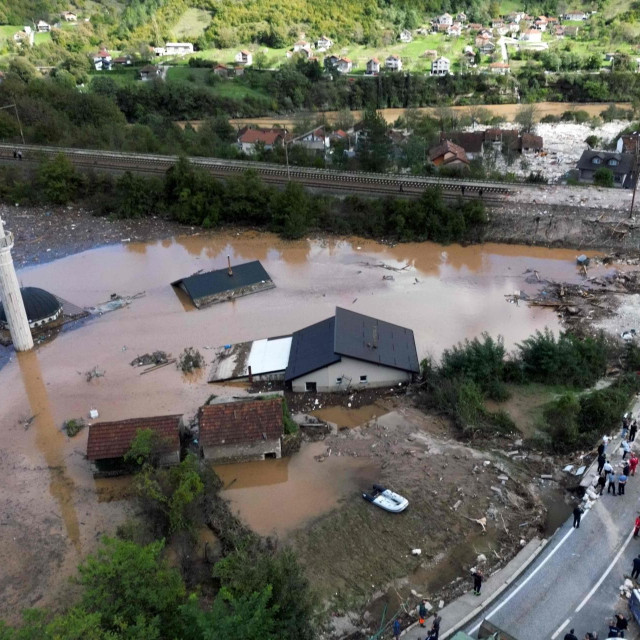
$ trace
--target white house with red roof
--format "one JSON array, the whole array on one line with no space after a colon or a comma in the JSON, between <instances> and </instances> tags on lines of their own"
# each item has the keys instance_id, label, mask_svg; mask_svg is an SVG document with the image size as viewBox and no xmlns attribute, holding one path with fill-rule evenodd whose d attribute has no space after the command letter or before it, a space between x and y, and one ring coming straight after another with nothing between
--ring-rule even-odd
<instances>
[{"instance_id":1,"label":"white house with red roof","mask_svg":"<svg viewBox=\"0 0 640 640\"><path fill-rule=\"evenodd\" d=\"M397 55L393 54L388 56L385 60L385 68L390 71L398 71L402 70L402 59Z\"/></svg>"},{"instance_id":2,"label":"white house with red roof","mask_svg":"<svg viewBox=\"0 0 640 640\"><path fill-rule=\"evenodd\" d=\"M366 75L375 75L379 74L380 70L380 61L375 56L367 61L366 66Z\"/></svg>"},{"instance_id":3,"label":"white house with red roof","mask_svg":"<svg viewBox=\"0 0 640 640\"><path fill-rule=\"evenodd\" d=\"M235 62L242 65L246 66L250 66L253 62L252 53L247 50L241 50L236 54L235 58Z\"/></svg>"},{"instance_id":4,"label":"white house with red roof","mask_svg":"<svg viewBox=\"0 0 640 640\"><path fill-rule=\"evenodd\" d=\"M245 154L250 155L255 153L259 145L263 145L265 150L272 149L283 144L287 130L273 128L269 129L255 128L245 128L240 131L237 141L239 149Z\"/></svg>"}]
</instances>

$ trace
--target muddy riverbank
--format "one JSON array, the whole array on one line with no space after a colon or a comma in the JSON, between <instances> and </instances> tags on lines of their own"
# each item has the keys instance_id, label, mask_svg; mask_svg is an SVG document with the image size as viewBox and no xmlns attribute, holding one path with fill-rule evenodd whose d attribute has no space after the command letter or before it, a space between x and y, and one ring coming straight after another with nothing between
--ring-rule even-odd
<instances>
[{"instance_id":1,"label":"muddy riverbank","mask_svg":"<svg viewBox=\"0 0 640 640\"><path fill-rule=\"evenodd\" d=\"M190 345L199 349L209 363L215 346L286 334L331 315L338 305L414 329L419 357L439 355L449 345L485 331L503 335L508 348L540 328L559 329L559 319L549 309L510 305L504 296L538 287L527 282L526 270L535 270L549 279L581 282L574 251L491 244L468 247L415 243L389 247L369 240L327 238L286 242L269 233L245 232L168 237L158 241L117 243L18 270L23 285L43 287L83 308L107 301L114 292L127 296L143 293L124 308L95 317L20 356L0 346L7 363L1 370L3 447L0 453L0 521L0 616L15 620L22 606L57 606L69 600L69 579L80 559L94 549L101 534L110 533L132 513L132 505L106 481L94 481L85 457L87 430L70 439L60 431L66 419L84 417L95 407L103 420L181 413L190 418L211 394L230 397L247 393L241 386L207 385L206 375L185 377L171 365L145 376L129 364L137 355L162 350L175 356ZM198 311L168 284L195 271L225 267L228 255L234 264L259 259L276 284L276 289ZM310 465L329 465L314 477L326 487L317 510L298 498L281 533L287 538L329 512L377 477L389 478L377 458L347 456L333 467L334 461L318 462L312 445ZM280 511L293 483L286 480L261 488L260 501L271 508L258 514L255 498L236 473L238 487L228 486L228 496L241 515L256 513L255 527L263 531L277 531ZM299 458L284 462L288 479L305 470L305 448ZM98 366L106 375L87 381L86 372Z\"/></svg>"}]
</instances>

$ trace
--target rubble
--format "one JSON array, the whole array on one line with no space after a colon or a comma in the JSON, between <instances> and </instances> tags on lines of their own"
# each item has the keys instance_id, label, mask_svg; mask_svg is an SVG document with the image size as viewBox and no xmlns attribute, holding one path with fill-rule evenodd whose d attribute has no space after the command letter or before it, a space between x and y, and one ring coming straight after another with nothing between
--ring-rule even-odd
<instances>
[{"instance_id":1,"label":"rubble","mask_svg":"<svg viewBox=\"0 0 640 640\"><path fill-rule=\"evenodd\" d=\"M163 364L167 363L170 356L165 351L158 350L151 353L146 353L141 356L138 356L133 360L129 364L134 367Z\"/></svg>"},{"instance_id":2,"label":"rubble","mask_svg":"<svg viewBox=\"0 0 640 640\"><path fill-rule=\"evenodd\" d=\"M87 382L91 382L94 378L104 377L106 372L105 371L100 369L96 366L92 369L92 370L88 371L84 374Z\"/></svg>"}]
</instances>

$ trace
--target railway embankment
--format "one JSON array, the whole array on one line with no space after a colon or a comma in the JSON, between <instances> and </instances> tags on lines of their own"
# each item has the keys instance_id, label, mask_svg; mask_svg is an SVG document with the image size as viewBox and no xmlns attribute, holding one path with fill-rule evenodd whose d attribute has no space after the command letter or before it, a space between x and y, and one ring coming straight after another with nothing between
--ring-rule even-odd
<instances>
[{"instance_id":1,"label":"railway embankment","mask_svg":"<svg viewBox=\"0 0 640 640\"><path fill-rule=\"evenodd\" d=\"M528 203L524 202L510 202L489 207L487 213L489 220L483 230L482 241L524 244L581 249L601 249L622 252L637 251L640 247L640 217L631 218L627 207L618 209L596 206Z\"/></svg>"}]
</instances>

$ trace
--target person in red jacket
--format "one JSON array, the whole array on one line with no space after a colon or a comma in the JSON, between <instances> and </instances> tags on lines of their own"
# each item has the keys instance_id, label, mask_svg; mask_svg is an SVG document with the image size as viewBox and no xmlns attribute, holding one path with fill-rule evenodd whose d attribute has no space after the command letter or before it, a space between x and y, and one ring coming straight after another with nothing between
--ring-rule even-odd
<instances>
[{"instance_id":1,"label":"person in red jacket","mask_svg":"<svg viewBox=\"0 0 640 640\"><path fill-rule=\"evenodd\" d=\"M639 460L636 453L632 452L630 460L629 458L630 473L631 475L635 475L635 471L637 466L638 466Z\"/></svg>"},{"instance_id":2,"label":"person in red jacket","mask_svg":"<svg viewBox=\"0 0 640 640\"><path fill-rule=\"evenodd\" d=\"M634 532L633 536L637 538L640 532L640 515L638 515L635 521Z\"/></svg>"}]
</instances>

